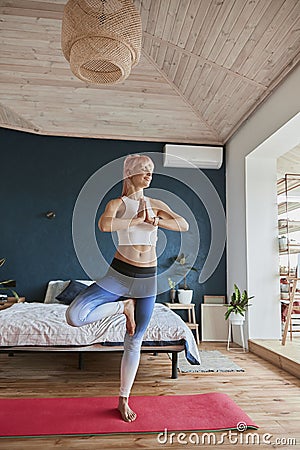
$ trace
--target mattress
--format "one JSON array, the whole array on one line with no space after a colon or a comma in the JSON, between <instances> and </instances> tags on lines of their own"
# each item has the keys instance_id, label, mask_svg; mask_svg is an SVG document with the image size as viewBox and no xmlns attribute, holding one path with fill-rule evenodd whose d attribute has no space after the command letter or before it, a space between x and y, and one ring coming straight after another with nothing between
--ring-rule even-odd
<instances>
[{"instance_id":1,"label":"mattress","mask_svg":"<svg viewBox=\"0 0 300 450\"><path fill-rule=\"evenodd\" d=\"M28 302L16 304L0 312L0 347L31 346L85 346L95 344L102 344L108 346L123 345L126 329L126 320L124 315L114 315L99 321L79 327L73 327L67 324L65 317L66 305L54 303L45 304L45 303ZM192 332L178 315L162 304L156 303L151 320L145 333L142 346L156 346L184 344L186 357L191 364L200 364L199 352Z\"/></svg>"}]
</instances>

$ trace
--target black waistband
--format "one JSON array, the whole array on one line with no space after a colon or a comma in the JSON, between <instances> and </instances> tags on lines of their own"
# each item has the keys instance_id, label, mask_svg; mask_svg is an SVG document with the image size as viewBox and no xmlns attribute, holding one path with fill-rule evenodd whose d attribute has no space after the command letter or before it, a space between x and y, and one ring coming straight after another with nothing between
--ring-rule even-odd
<instances>
[{"instance_id":1,"label":"black waistband","mask_svg":"<svg viewBox=\"0 0 300 450\"><path fill-rule=\"evenodd\" d=\"M111 267L117 271L126 275L137 273L136 274L145 274L155 275L157 268L156 266L146 267L141 267L130 264L120 260L116 258L114 258L111 264Z\"/></svg>"}]
</instances>

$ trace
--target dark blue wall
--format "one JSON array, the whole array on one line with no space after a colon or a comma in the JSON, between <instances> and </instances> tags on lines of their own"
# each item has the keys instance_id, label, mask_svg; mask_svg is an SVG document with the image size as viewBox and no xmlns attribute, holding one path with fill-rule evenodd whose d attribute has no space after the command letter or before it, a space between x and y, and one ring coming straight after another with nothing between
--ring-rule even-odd
<instances>
[{"instance_id":1,"label":"dark blue wall","mask_svg":"<svg viewBox=\"0 0 300 450\"><path fill-rule=\"evenodd\" d=\"M83 279L87 277L78 260L73 246L72 235L72 215L75 202L83 185L95 171L112 160L131 153L154 152L161 152L164 144L156 143L41 136L0 128L1 158L1 189L0 256L7 259L5 264L0 270L0 279L12 278L17 280L16 290L30 301L43 301L47 282L54 279ZM187 187L173 179L166 180L164 176L154 176L151 187L166 189L179 195L195 213L201 236L201 251L195 265L201 269L210 243L210 226L208 216L201 202ZM203 301L203 295L224 295L226 291L226 258L224 253L219 265L213 275L202 286L198 282L198 273L191 272L188 279L189 286L194 288L194 302L198 304ZM225 201L225 178L224 163L221 169L204 171L214 185L224 205ZM163 267L176 250L176 233L166 232L168 236L168 246L159 259L159 266ZM102 241L102 250L108 260L112 259L115 249L110 238L106 236ZM57 217L53 220L45 219L45 213L50 210L55 211ZM120 184L118 184L107 197L113 197L120 194ZM168 301L168 292L160 295L158 301ZM105 206L100 206L98 217Z\"/></svg>"}]
</instances>

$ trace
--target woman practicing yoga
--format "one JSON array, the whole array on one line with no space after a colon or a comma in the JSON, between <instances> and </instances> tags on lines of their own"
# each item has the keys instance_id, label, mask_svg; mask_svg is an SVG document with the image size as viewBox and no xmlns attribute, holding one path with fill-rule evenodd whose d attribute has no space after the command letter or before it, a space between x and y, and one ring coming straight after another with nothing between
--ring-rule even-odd
<instances>
[{"instance_id":1,"label":"woman practicing yoga","mask_svg":"<svg viewBox=\"0 0 300 450\"><path fill-rule=\"evenodd\" d=\"M157 231L158 227L176 231L188 231L188 225L186 220L174 212L163 201L148 198L144 196L144 189L150 186L154 165L152 161L147 155L128 155L124 162L124 173L122 197L109 201L99 220L99 227L101 231L106 232L116 231L118 236L118 247L113 260L106 275L100 280L90 286L75 298L66 313L67 322L73 326L80 326L100 320L113 314L124 314L126 318L126 332L124 340L124 351L121 364L121 382L118 408L124 421L130 422L136 419L136 413L131 410L128 404L128 398L135 378L139 363L142 340L152 314L156 297L156 268L157 264L156 249Z\"/></svg>"}]
</instances>

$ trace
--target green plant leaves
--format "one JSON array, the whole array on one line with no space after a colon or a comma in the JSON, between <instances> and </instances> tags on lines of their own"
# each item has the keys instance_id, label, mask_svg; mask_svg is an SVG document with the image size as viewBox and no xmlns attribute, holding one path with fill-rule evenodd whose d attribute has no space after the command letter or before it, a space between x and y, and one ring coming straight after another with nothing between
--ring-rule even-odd
<instances>
[{"instance_id":1,"label":"green plant leaves","mask_svg":"<svg viewBox=\"0 0 300 450\"><path fill-rule=\"evenodd\" d=\"M231 296L231 300L228 306L227 310L225 314L225 319L226 321L229 317L231 313L240 314L243 316L247 308L252 305L249 302L250 299L254 298L254 296L248 297L248 293L245 289L242 293L236 284L234 284L234 291Z\"/></svg>"},{"instance_id":2,"label":"green plant leaves","mask_svg":"<svg viewBox=\"0 0 300 450\"><path fill-rule=\"evenodd\" d=\"M11 280L13 279L9 280L1 281L0 284L2 286L4 286L0 288L1 289L6 289L4 288L14 287L16 284L15 280Z\"/></svg>"},{"instance_id":3,"label":"green plant leaves","mask_svg":"<svg viewBox=\"0 0 300 450\"><path fill-rule=\"evenodd\" d=\"M241 297L241 293L237 285L235 283L234 285L234 291L237 303L240 301Z\"/></svg>"}]
</instances>

